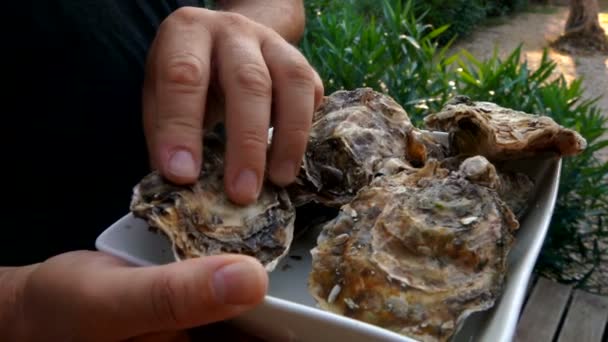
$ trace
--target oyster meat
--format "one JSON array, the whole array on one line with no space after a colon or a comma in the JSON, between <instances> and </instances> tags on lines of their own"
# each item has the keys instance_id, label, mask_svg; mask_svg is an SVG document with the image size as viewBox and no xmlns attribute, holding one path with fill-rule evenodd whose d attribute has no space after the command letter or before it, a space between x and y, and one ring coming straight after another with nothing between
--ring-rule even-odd
<instances>
[{"instance_id":1,"label":"oyster meat","mask_svg":"<svg viewBox=\"0 0 608 342\"><path fill-rule=\"evenodd\" d=\"M229 200L223 189L223 166L224 138L217 128L204 136L204 161L198 182L189 186L179 186L168 182L156 172L152 172L143 178L134 188L130 209L135 216L146 220L151 228L159 230L171 240L176 260L223 253L235 253L249 255L258 259L266 268L268 272L273 271L277 264L287 253L292 241L294 232L295 209L290 200L286 190L274 186L268 182L264 184L257 202L247 206L239 206Z\"/></svg>"},{"instance_id":2,"label":"oyster meat","mask_svg":"<svg viewBox=\"0 0 608 342\"><path fill-rule=\"evenodd\" d=\"M424 142L431 138L417 134L405 110L390 97L369 88L360 88L354 90L337 91L326 97L314 115L309 141L297 181L290 189L290 195L295 205L299 206L312 201L339 208L343 204L350 202L358 190L369 183L378 174L392 174L414 165L420 166L425 163L427 154Z\"/></svg>"},{"instance_id":3,"label":"oyster meat","mask_svg":"<svg viewBox=\"0 0 608 342\"><path fill-rule=\"evenodd\" d=\"M379 177L362 189L350 203L343 206L337 217L325 225L312 252L313 267L309 277L309 291L322 309L363 321L424 341L445 341L452 337L469 314L492 307L501 292L507 265L507 256L519 225L512 212L491 188L498 182L494 168L483 156L464 160L457 172L441 168L438 161L430 159L422 169L408 169L394 175Z\"/></svg>"},{"instance_id":4,"label":"oyster meat","mask_svg":"<svg viewBox=\"0 0 608 342\"><path fill-rule=\"evenodd\" d=\"M475 102L464 96L458 96L448 102L441 111L425 117L425 124L428 129L450 132L450 155L481 155L493 161L502 160L531 158L551 154L556 154L560 156L570 156L578 154L587 147L587 142L578 132L563 127L547 116L535 115L502 107L494 103L488 102Z\"/></svg>"}]
</instances>

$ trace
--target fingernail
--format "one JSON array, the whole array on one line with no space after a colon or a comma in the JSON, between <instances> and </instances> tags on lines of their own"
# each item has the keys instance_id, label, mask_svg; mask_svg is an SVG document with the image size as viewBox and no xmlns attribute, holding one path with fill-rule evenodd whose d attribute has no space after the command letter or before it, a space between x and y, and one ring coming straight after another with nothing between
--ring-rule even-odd
<instances>
[{"instance_id":1,"label":"fingernail","mask_svg":"<svg viewBox=\"0 0 608 342\"><path fill-rule=\"evenodd\" d=\"M213 280L214 293L218 302L231 305L244 305L258 301L260 293L259 289L259 285L261 278L259 272L261 271L253 263L245 261L232 263L222 267L215 272Z\"/></svg>"},{"instance_id":2,"label":"fingernail","mask_svg":"<svg viewBox=\"0 0 608 342\"><path fill-rule=\"evenodd\" d=\"M249 198L253 198L257 197L258 187L258 182L256 173L250 169L243 169L238 175L234 183L234 190L240 193L244 196Z\"/></svg>"},{"instance_id":3,"label":"fingernail","mask_svg":"<svg viewBox=\"0 0 608 342\"><path fill-rule=\"evenodd\" d=\"M281 183L281 185L286 185L291 182L297 174L296 165L297 164L291 161L287 160L281 162L275 167L274 172L274 177L277 182Z\"/></svg>"},{"instance_id":4,"label":"fingernail","mask_svg":"<svg viewBox=\"0 0 608 342\"><path fill-rule=\"evenodd\" d=\"M191 153L187 151L183 150L178 150L171 155L169 161L169 167L168 171L174 176L188 178L192 177L196 177L196 166L193 158Z\"/></svg>"}]
</instances>

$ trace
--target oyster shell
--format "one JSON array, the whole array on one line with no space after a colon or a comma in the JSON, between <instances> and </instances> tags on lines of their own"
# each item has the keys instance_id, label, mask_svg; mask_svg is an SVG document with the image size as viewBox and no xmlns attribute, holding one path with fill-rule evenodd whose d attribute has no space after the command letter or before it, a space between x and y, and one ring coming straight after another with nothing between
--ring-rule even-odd
<instances>
[{"instance_id":1,"label":"oyster shell","mask_svg":"<svg viewBox=\"0 0 608 342\"><path fill-rule=\"evenodd\" d=\"M429 131L423 130L414 129L408 137L408 141L410 145L417 146L420 144L424 145L424 151L419 153L420 157L419 157L423 164L429 159L442 160L449 157L449 151L447 147L436 137L434 133ZM423 166L421 165L414 165L417 166Z\"/></svg>"},{"instance_id":2,"label":"oyster shell","mask_svg":"<svg viewBox=\"0 0 608 342\"><path fill-rule=\"evenodd\" d=\"M511 211L497 195L495 191L481 184L489 184L497 180L491 164L478 158L464 160L458 172L441 168L436 160L429 160L423 168L406 170L394 175L377 178L359 192L352 202L342 207L338 216L324 226L312 253L313 267L309 277L309 291L322 309L363 321L424 341L446 341L458 330L462 322L470 313L491 308L501 292L508 253L514 239L513 235L519 224Z\"/></svg>"},{"instance_id":3,"label":"oyster shell","mask_svg":"<svg viewBox=\"0 0 608 342\"><path fill-rule=\"evenodd\" d=\"M299 206L314 201L330 206L339 207L351 200L359 189L368 184L378 174L392 174L414 165L423 165L427 154L423 136L414 134L415 130L405 110L390 97L369 88L359 88L354 90L337 91L326 97L314 115L309 141L297 181L290 189L290 194L295 205Z\"/></svg>"},{"instance_id":4,"label":"oyster shell","mask_svg":"<svg viewBox=\"0 0 608 342\"><path fill-rule=\"evenodd\" d=\"M483 172L477 175L480 182L486 181L485 185L496 190L499 196L515 214L518 219L522 217L527 211L534 187L534 181L527 174L519 172L507 171L503 170L500 162L498 165L491 164L486 158L479 156L471 157L464 171L461 167L461 163L468 157L462 156L448 157L440 162L441 167L451 170L460 170L467 174L474 176L476 172Z\"/></svg>"},{"instance_id":5,"label":"oyster shell","mask_svg":"<svg viewBox=\"0 0 608 342\"><path fill-rule=\"evenodd\" d=\"M159 230L171 240L176 260L223 253L235 253L249 255L257 258L266 268L268 272L273 271L277 264L287 253L292 241L294 230L295 210L286 191L267 182L263 187L257 202L247 206L239 206L229 200L223 189L223 162L224 140L222 135L216 130L206 134L204 141L204 161L198 182L190 186L179 186L168 182L156 172L149 173L134 188L130 209L135 216L146 220L151 227Z\"/></svg>"},{"instance_id":6,"label":"oyster shell","mask_svg":"<svg viewBox=\"0 0 608 342\"><path fill-rule=\"evenodd\" d=\"M499 183L497 190L500 197L509 207L514 213L518 219L522 218L526 213L529 207L530 202L535 184L533 180L526 174L518 172L504 172L498 171Z\"/></svg>"},{"instance_id":7,"label":"oyster shell","mask_svg":"<svg viewBox=\"0 0 608 342\"><path fill-rule=\"evenodd\" d=\"M450 133L451 155L482 155L493 161L537 157L547 154L556 154L560 156L569 156L578 154L586 148L587 144L586 140L577 132L559 125L550 117L530 114L502 107L494 103L488 102L475 102L464 96L457 96L446 104L440 112L429 115L424 120L426 127Z\"/></svg>"}]
</instances>

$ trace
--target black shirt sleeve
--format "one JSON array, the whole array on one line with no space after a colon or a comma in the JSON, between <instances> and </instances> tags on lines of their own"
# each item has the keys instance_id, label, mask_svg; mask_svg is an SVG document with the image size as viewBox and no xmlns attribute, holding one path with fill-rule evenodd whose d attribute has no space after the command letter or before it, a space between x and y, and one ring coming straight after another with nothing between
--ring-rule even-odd
<instances>
[{"instance_id":1,"label":"black shirt sleeve","mask_svg":"<svg viewBox=\"0 0 608 342\"><path fill-rule=\"evenodd\" d=\"M27 70L28 79L19 81L28 85L26 94L17 88L5 90L5 95L18 97L16 109L4 114L3 159L5 183L4 196L9 204L3 208L2 240L9 245L0 248L0 266L29 264L66 251L81 249L93 249L96 235L127 212L132 189L136 182L149 171L148 158L141 121L141 88L148 49L161 22L180 6L201 6L201 1L156 0L36 0L31 5L31 29L29 37L21 39L14 56L18 56L10 67L16 70Z\"/></svg>"}]
</instances>

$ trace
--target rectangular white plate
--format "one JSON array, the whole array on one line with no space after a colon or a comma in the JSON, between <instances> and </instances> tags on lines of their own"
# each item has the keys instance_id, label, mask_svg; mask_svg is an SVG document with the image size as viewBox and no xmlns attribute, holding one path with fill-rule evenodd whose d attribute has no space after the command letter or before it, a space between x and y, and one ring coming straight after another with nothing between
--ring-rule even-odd
<instances>
[{"instance_id":1,"label":"rectangular white plate","mask_svg":"<svg viewBox=\"0 0 608 342\"><path fill-rule=\"evenodd\" d=\"M310 251L316 244L316 232L311 230L295 240L289 254L270 275L269 291L263 303L255 309L233 320L238 327L271 341L337 341L343 338L350 342L385 341L410 342L414 340L362 322L317 309L314 301L307 291L307 280L311 265ZM512 169L530 174L536 182L532 203L526 216L521 220L516 242L510 253L506 282L502 295L491 310L470 315L453 341L464 341L511 342L530 278L550 222L558 190L561 165L561 159L546 159L541 161L512 163ZM145 222L127 214L101 234L96 241L96 246L99 250L119 257L139 266L145 266L173 262L173 256L168 240L161 235L150 232Z\"/></svg>"}]
</instances>

